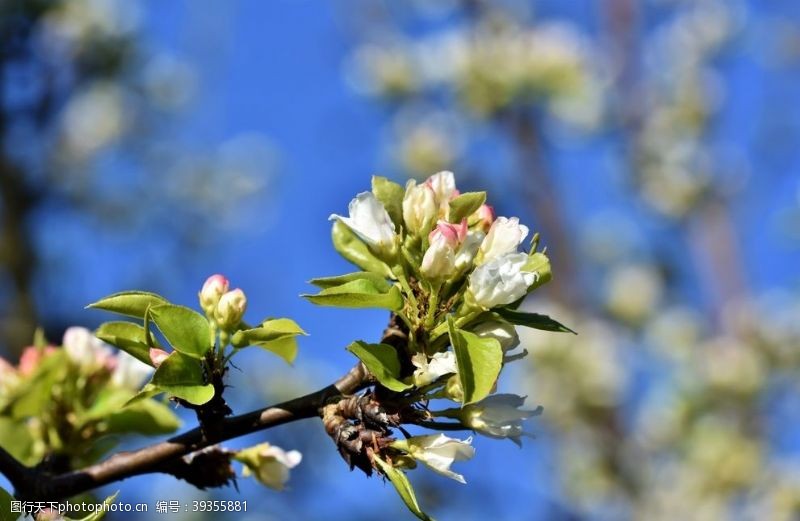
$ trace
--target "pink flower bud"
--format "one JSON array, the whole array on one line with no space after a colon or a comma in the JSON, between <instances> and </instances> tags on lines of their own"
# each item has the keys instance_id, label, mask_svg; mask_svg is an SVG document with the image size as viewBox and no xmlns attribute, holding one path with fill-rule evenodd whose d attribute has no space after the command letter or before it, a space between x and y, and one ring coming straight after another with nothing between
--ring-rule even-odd
<instances>
[{"instance_id":1,"label":"pink flower bud","mask_svg":"<svg viewBox=\"0 0 800 521\"><path fill-rule=\"evenodd\" d=\"M241 321L246 309L247 304L247 300L243 291L237 288L222 295L218 303L214 312L214 316L220 328L227 331L234 329Z\"/></svg>"},{"instance_id":2,"label":"pink flower bud","mask_svg":"<svg viewBox=\"0 0 800 521\"><path fill-rule=\"evenodd\" d=\"M169 356L169 353L161 349L157 348L150 348L149 352L149 356L152 363L155 368L159 367L162 362Z\"/></svg>"},{"instance_id":3,"label":"pink flower bud","mask_svg":"<svg viewBox=\"0 0 800 521\"><path fill-rule=\"evenodd\" d=\"M483 203L475 213L477 219L478 227L484 232L488 232L491 226L495 219L495 213L493 207Z\"/></svg>"},{"instance_id":4,"label":"pink flower bud","mask_svg":"<svg viewBox=\"0 0 800 521\"><path fill-rule=\"evenodd\" d=\"M228 291L229 287L229 282L227 278L220 274L216 274L211 276L207 279L198 295L201 307L208 316L212 315L222 295Z\"/></svg>"},{"instance_id":5,"label":"pink flower bud","mask_svg":"<svg viewBox=\"0 0 800 521\"><path fill-rule=\"evenodd\" d=\"M468 229L467 222L465 218L460 224L452 224L445 221L439 221L436 226L429 235L429 243L433 243L439 240L444 240L448 246L454 249L457 248L466 237Z\"/></svg>"},{"instance_id":6,"label":"pink flower bud","mask_svg":"<svg viewBox=\"0 0 800 521\"><path fill-rule=\"evenodd\" d=\"M33 373L43 359L50 354L55 351L55 347L50 346L43 348L38 348L34 346L30 346L25 348L21 355L18 370L21 375L25 376Z\"/></svg>"}]
</instances>

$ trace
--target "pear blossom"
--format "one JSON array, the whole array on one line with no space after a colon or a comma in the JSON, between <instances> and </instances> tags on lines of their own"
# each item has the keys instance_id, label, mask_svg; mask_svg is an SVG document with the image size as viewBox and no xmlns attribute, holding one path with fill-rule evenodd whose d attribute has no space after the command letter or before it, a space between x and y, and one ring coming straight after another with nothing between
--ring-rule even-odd
<instances>
[{"instance_id":1,"label":"pear blossom","mask_svg":"<svg viewBox=\"0 0 800 521\"><path fill-rule=\"evenodd\" d=\"M62 341L63 346L70 360L86 371L96 370L104 366L114 364L114 358L111 350L109 346L95 337L91 331L82 327L70 327L65 332Z\"/></svg>"},{"instance_id":2,"label":"pear blossom","mask_svg":"<svg viewBox=\"0 0 800 521\"><path fill-rule=\"evenodd\" d=\"M529 231L527 226L520 224L518 218L514 217L510 218L502 217L498 217L492 224L483 242L480 247L479 258L479 264L485 263L508 253L516 253L519 245L525 238Z\"/></svg>"},{"instance_id":3,"label":"pear blossom","mask_svg":"<svg viewBox=\"0 0 800 521\"><path fill-rule=\"evenodd\" d=\"M213 315L215 309L222 295L228 291L229 287L229 282L227 278L220 274L214 274L206 280L198 294L200 305L208 316Z\"/></svg>"},{"instance_id":4,"label":"pear blossom","mask_svg":"<svg viewBox=\"0 0 800 521\"><path fill-rule=\"evenodd\" d=\"M139 389L144 381L152 373L152 368L124 351L120 351L117 355L117 362L111 376L111 383L116 386L130 389L135 391Z\"/></svg>"},{"instance_id":5,"label":"pear blossom","mask_svg":"<svg viewBox=\"0 0 800 521\"><path fill-rule=\"evenodd\" d=\"M413 374L413 379L415 386L422 387L434 382L442 376L449 374L457 373L456 357L452 351L435 353L428 361L428 356L423 353L417 353L412 357L411 362L416 368Z\"/></svg>"},{"instance_id":6,"label":"pear blossom","mask_svg":"<svg viewBox=\"0 0 800 521\"><path fill-rule=\"evenodd\" d=\"M470 404L458 409L451 409L438 414L443 416L460 418L461 423L479 433L494 438L508 438L520 445L519 439L524 433L522 424L524 420L542 413L542 406L538 407L534 410L525 410L519 409L524 403L525 398L514 394L496 394L488 397L475 404Z\"/></svg>"},{"instance_id":7,"label":"pear blossom","mask_svg":"<svg viewBox=\"0 0 800 521\"><path fill-rule=\"evenodd\" d=\"M285 451L279 447L267 443L263 443L240 451L233 457L244 464L244 477L252 475L263 484L276 490L282 490L289 478L289 471L300 463L303 455L297 450Z\"/></svg>"},{"instance_id":8,"label":"pear blossom","mask_svg":"<svg viewBox=\"0 0 800 521\"><path fill-rule=\"evenodd\" d=\"M450 438L442 434L431 435L412 437L405 440L394 442L391 447L406 451L411 457L424 464L437 473L462 483L466 483L463 476L450 470L451 465L456 461L468 460L474 456L475 450L471 445L472 437L462 440Z\"/></svg>"},{"instance_id":9,"label":"pear blossom","mask_svg":"<svg viewBox=\"0 0 800 521\"><path fill-rule=\"evenodd\" d=\"M462 244L455 257L455 264L457 271L461 271L466 270L471 267L481 244L483 242L485 235L483 232L469 230Z\"/></svg>"},{"instance_id":10,"label":"pear blossom","mask_svg":"<svg viewBox=\"0 0 800 521\"><path fill-rule=\"evenodd\" d=\"M395 226L382 203L376 198L372 192L361 192L350 202L348 207L349 217L344 217L334 214L330 215L329 220L339 220L347 226L375 251L387 255L392 255L396 247L396 241Z\"/></svg>"},{"instance_id":11,"label":"pear blossom","mask_svg":"<svg viewBox=\"0 0 800 521\"><path fill-rule=\"evenodd\" d=\"M424 236L433 226L437 217L437 210L436 197L432 188L427 184L417 185L415 180L409 180L406 186L405 194L402 205L404 222L408 231Z\"/></svg>"},{"instance_id":12,"label":"pear blossom","mask_svg":"<svg viewBox=\"0 0 800 521\"><path fill-rule=\"evenodd\" d=\"M510 351L520 344L520 339L518 334L514 325L508 322L500 320L490 320L479 324L472 329L473 333L482 338L493 338L497 340L504 352Z\"/></svg>"},{"instance_id":13,"label":"pear blossom","mask_svg":"<svg viewBox=\"0 0 800 521\"><path fill-rule=\"evenodd\" d=\"M436 228L429 235L429 247L424 254L420 269L423 275L430 279L440 279L450 276L455 272L456 264L456 252L467 233L467 222L465 218L458 226L444 221L439 221Z\"/></svg>"},{"instance_id":14,"label":"pear blossom","mask_svg":"<svg viewBox=\"0 0 800 521\"><path fill-rule=\"evenodd\" d=\"M244 315L247 304L247 299L243 291L238 288L227 292L221 296L214 311L214 317L221 329L228 331L238 326Z\"/></svg>"},{"instance_id":15,"label":"pear blossom","mask_svg":"<svg viewBox=\"0 0 800 521\"><path fill-rule=\"evenodd\" d=\"M537 274L523 271L522 268L528 260L528 256L523 253L508 253L491 260L475 269L469 278L469 288L476 301L482 308L489 309L511 303L527 294L527 289L537 280Z\"/></svg>"},{"instance_id":16,"label":"pear blossom","mask_svg":"<svg viewBox=\"0 0 800 521\"><path fill-rule=\"evenodd\" d=\"M428 178L424 183L431 188L434 193L436 205L439 213L439 218L447 219L449 216L449 204L450 200L458 196L459 193L455 185L455 181L453 173L449 171L442 171Z\"/></svg>"}]
</instances>

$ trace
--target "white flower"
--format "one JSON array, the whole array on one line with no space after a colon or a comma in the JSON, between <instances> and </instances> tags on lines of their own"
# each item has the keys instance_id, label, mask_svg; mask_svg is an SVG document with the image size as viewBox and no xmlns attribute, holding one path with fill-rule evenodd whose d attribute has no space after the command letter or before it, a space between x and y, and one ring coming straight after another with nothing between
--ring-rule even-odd
<instances>
[{"instance_id":1,"label":"white flower","mask_svg":"<svg viewBox=\"0 0 800 521\"><path fill-rule=\"evenodd\" d=\"M479 324L471 329L475 334L482 338L493 338L497 340L504 352L514 349L520 344L520 339L514 325L506 321L494 320L490 320Z\"/></svg>"},{"instance_id":2,"label":"white flower","mask_svg":"<svg viewBox=\"0 0 800 521\"><path fill-rule=\"evenodd\" d=\"M522 423L525 419L541 414L543 408L539 407L532 411L518 409L524 404L524 397L512 394L499 394L490 396L477 403L467 405L459 409L451 409L451 414L444 414L450 417L457 416L464 425L484 435L495 438L508 438L520 445L519 438L524 434Z\"/></svg>"},{"instance_id":3,"label":"white flower","mask_svg":"<svg viewBox=\"0 0 800 521\"><path fill-rule=\"evenodd\" d=\"M472 264L485 236L485 234L479 231L469 231L458 252L456 255L455 260L456 269L460 271L468 269Z\"/></svg>"},{"instance_id":4,"label":"white flower","mask_svg":"<svg viewBox=\"0 0 800 521\"><path fill-rule=\"evenodd\" d=\"M392 444L393 447L406 451L410 456L429 467L433 471L462 483L466 482L463 476L450 470L451 465L455 461L467 460L474 456L475 451L471 444L472 438L470 437L465 440L459 440L448 437L442 434L412 437Z\"/></svg>"},{"instance_id":5,"label":"white flower","mask_svg":"<svg viewBox=\"0 0 800 521\"><path fill-rule=\"evenodd\" d=\"M198 295L199 301L202 309L211 317L222 295L228 291L229 287L229 282L227 278L220 274L216 274L209 277L205 282Z\"/></svg>"},{"instance_id":6,"label":"white flower","mask_svg":"<svg viewBox=\"0 0 800 521\"><path fill-rule=\"evenodd\" d=\"M449 201L458 195L458 190L456 189L454 176L452 172L446 171L442 171L428 178L425 183L428 186L433 190L437 207L439 212L439 218L446 219L449 217Z\"/></svg>"},{"instance_id":7,"label":"white flower","mask_svg":"<svg viewBox=\"0 0 800 521\"><path fill-rule=\"evenodd\" d=\"M276 490L282 490L289 478L289 470L298 465L302 459L302 454L297 450L285 451L279 447L267 443L263 443L238 452L233 458L245 465L243 473L245 477L252 475L263 484Z\"/></svg>"},{"instance_id":8,"label":"white flower","mask_svg":"<svg viewBox=\"0 0 800 521\"><path fill-rule=\"evenodd\" d=\"M348 207L349 217L344 217L334 214L330 215L329 220L339 220L352 230L366 243L378 252L387 253L393 252L396 244L395 226L384 206L376 198L372 192L361 192L350 202Z\"/></svg>"},{"instance_id":9,"label":"white flower","mask_svg":"<svg viewBox=\"0 0 800 521\"><path fill-rule=\"evenodd\" d=\"M456 252L467 233L467 221L463 220L459 226L441 220L429 236L429 247L424 254L420 268L423 275L429 279L441 279L452 275L456 268Z\"/></svg>"},{"instance_id":10,"label":"white flower","mask_svg":"<svg viewBox=\"0 0 800 521\"><path fill-rule=\"evenodd\" d=\"M437 215L437 206L433 189L428 184L417 185L415 180L409 180L406 186L406 190L402 205L403 213L403 218L407 229L412 232L422 236L428 233L436 221Z\"/></svg>"},{"instance_id":11,"label":"white flower","mask_svg":"<svg viewBox=\"0 0 800 521\"><path fill-rule=\"evenodd\" d=\"M528 288L536 281L537 273L521 271L529 257L523 253L508 253L500 257L495 258L475 269L469 278L469 287L477 303L485 309L489 309L511 303L526 295Z\"/></svg>"},{"instance_id":12,"label":"white flower","mask_svg":"<svg viewBox=\"0 0 800 521\"><path fill-rule=\"evenodd\" d=\"M220 297L214 312L214 317L219 327L224 330L229 331L237 327L243 318L247 305L247 300L246 296L242 290L238 288L227 292Z\"/></svg>"},{"instance_id":13,"label":"white flower","mask_svg":"<svg viewBox=\"0 0 800 521\"><path fill-rule=\"evenodd\" d=\"M529 230L525 225L521 225L518 218L514 217L510 218L502 217L498 217L492 224L480 248L479 263L485 263L508 253L515 253L520 243L524 240L527 235Z\"/></svg>"},{"instance_id":14,"label":"white flower","mask_svg":"<svg viewBox=\"0 0 800 521\"><path fill-rule=\"evenodd\" d=\"M111 383L119 387L127 388L133 390L139 390L142 384L152 371L151 367L125 352L121 351L117 354L116 366L111 377Z\"/></svg>"},{"instance_id":15,"label":"white flower","mask_svg":"<svg viewBox=\"0 0 800 521\"><path fill-rule=\"evenodd\" d=\"M445 352L435 353L430 359L423 353L419 353L414 355L411 360L413 365L417 368L413 374L414 384L418 387L422 387L436 381L443 375L457 373L457 368L455 354L450 350Z\"/></svg>"},{"instance_id":16,"label":"white flower","mask_svg":"<svg viewBox=\"0 0 800 521\"><path fill-rule=\"evenodd\" d=\"M86 371L90 371L95 370L103 366L112 359L112 351L107 345L95 337L90 330L80 327L70 327L65 332L63 338L62 343L68 357L77 365Z\"/></svg>"}]
</instances>

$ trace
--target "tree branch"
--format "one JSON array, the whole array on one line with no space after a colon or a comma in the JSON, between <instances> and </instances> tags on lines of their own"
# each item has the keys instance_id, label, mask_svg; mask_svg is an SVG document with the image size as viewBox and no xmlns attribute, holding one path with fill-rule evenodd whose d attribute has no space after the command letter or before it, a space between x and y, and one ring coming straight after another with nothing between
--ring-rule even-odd
<instances>
[{"instance_id":1,"label":"tree branch","mask_svg":"<svg viewBox=\"0 0 800 521\"><path fill-rule=\"evenodd\" d=\"M118 453L99 463L86 468L57 475L48 474L40 469L25 467L4 450L0 449L0 470L14 486L16 495L21 499L55 501L65 499L110 483L123 480L133 476L157 472L169 473L169 464L178 458L221 442L287 423L319 415L322 407L332 401L345 395L353 394L371 383L370 375L360 361L346 374L330 385L313 393L262 409L220 420L219 428L213 434L205 433L198 427L162 442L131 452Z\"/></svg>"}]
</instances>

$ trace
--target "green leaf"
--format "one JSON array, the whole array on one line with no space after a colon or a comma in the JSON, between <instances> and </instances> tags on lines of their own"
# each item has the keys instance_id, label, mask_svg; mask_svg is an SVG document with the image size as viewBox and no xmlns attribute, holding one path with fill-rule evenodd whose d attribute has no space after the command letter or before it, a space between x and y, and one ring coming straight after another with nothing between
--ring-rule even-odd
<instances>
[{"instance_id":1,"label":"green leaf","mask_svg":"<svg viewBox=\"0 0 800 521\"><path fill-rule=\"evenodd\" d=\"M0 521L17 521L20 516L18 514L12 513L12 509L11 505L14 500L13 496L0 486Z\"/></svg>"},{"instance_id":2,"label":"green leaf","mask_svg":"<svg viewBox=\"0 0 800 521\"><path fill-rule=\"evenodd\" d=\"M201 405L212 399L214 395L214 387L210 384L204 384L204 372L200 361L176 351L169 355L156 370L152 378L151 383L160 390L196 405Z\"/></svg>"},{"instance_id":3,"label":"green leaf","mask_svg":"<svg viewBox=\"0 0 800 521\"><path fill-rule=\"evenodd\" d=\"M383 291L372 282L364 279L348 282L342 285L325 289L315 295L301 295L316 305L320 305L351 308L382 308L394 311L402 310L404 303L400 290L393 284L388 291Z\"/></svg>"},{"instance_id":4,"label":"green leaf","mask_svg":"<svg viewBox=\"0 0 800 521\"><path fill-rule=\"evenodd\" d=\"M371 282L382 291L388 291L391 285L384 276L377 273L361 271L335 276L311 279L309 283L323 289L342 285L355 280L365 279Z\"/></svg>"},{"instance_id":5,"label":"green leaf","mask_svg":"<svg viewBox=\"0 0 800 521\"><path fill-rule=\"evenodd\" d=\"M282 358L289 364L293 364L298 352L298 347L296 337L285 337L273 341L257 343L256 346L260 348L268 351Z\"/></svg>"},{"instance_id":6,"label":"green leaf","mask_svg":"<svg viewBox=\"0 0 800 521\"><path fill-rule=\"evenodd\" d=\"M106 420L107 429L103 434L124 434L135 433L145 435L160 435L172 433L182 424L173 411L171 407L154 400L143 400L112 413Z\"/></svg>"},{"instance_id":7,"label":"green leaf","mask_svg":"<svg viewBox=\"0 0 800 521\"><path fill-rule=\"evenodd\" d=\"M402 203L405 191L402 186L383 177L379 176L372 176L372 191L376 198L382 203L398 230L403 225L402 208Z\"/></svg>"},{"instance_id":8,"label":"green leaf","mask_svg":"<svg viewBox=\"0 0 800 521\"><path fill-rule=\"evenodd\" d=\"M418 503L413 489L405 473L393 467L388 463L376 456L373 460L383 474L388 478L395 488L398 494L404 503L411 512L420 519L424 521L433 521L433 519L422 511Z\"/></svg>"},{"instance_id":9,"label":"green leaf","mask_svg":"<svg viewBox=\"0 0 800 521\"><path fill-rule=\"evenodd\" d=\"M529 293L548 282L552 279L551 265L548 257L544 254L540 252L535 252L530 254L527 263L522 267L522 271L537 273L537 280L529 287L527 292Z\"/></svg>"},{"instance_id":10,"label":"green leaf","mask_svg":"<svg viewBox=\"0 0 800 521\"><path fill-rule=\"evenodd\" d=\"M16 419L39 416L52 402L52 396L53 386L65 380L69 365L66 360L66 354L64 350L60 349L44 357L32 375L26 378L13 390L14 396L11 403L11 416Z\"/></svg>"},{"instance_id":11,"label":"green leaf","mask_svg":"<svg viewBox=\"0 0 800 521\"><path fill-rule=\"evenodd\" d=\"M150 398L163 393L167 391L160 389L151 383L147 383L138 393L128 400L122 405L123 408L131 406L139 402Z\"/></svg>"},{"instance_id":12,"label":"green leaf","mask_svg":"<svg viewBox=\"0 0 800 521\"><path fill-rule=\"evenodd\" d=\"M211 348L210 328L207 319L192 309L182 306L170 304L163 304L150 308L150 315L153 321L173 348L183 354L197 358L203 358Z\"/></svg>"},{"instance_id":13,"label":"green leaf","mask_svg":"<svg viewBox=\"0 0 800 521\"><path fill-rule=\"evenodd\" d=\"M16 459L26 465L32 465L36 463L34 456L34 440L26 421L24 420L16 420L6 417L0 417L0 446L6 450Z\"/></svg>"},{"instance_id":14,"label":"green leaf","mask_svg":"<svg viewBox=\"0 0 800 521\"><path fill-rule=\"evenodd\" d=\"M332 227L332 241L337 252L350 262L354 264L363 270L379 274L389 278L393 277L391 270L387 265L371 253L367 245L345 224L337 220Z\"/></svg>"},{"instance_id":15,"label":"green leaf","mask_svg":"<svg viewBox=\"0 0 800 521\"><path fill-rule=\"evenodd\" d=\"M298 350L296 336L307 334L293 320L285 318L266 320L260 327L236 331L231 340L232 345L237 348L242 348L252 345L258 346L279 356L291 365L294 361Z\"/></svg>"},{"instance_id":16,"label":"green leaf","mask_svg":"<svg viewBox=\"0 0 800 521\"><path fill-rule=\"evenodd\" d=\"M153 365L149 355L150 347L147 342L145 328L139 325L129 322L114 321L104 323L95 331L95 335L100 339L109 344L113 345L131 355L141 361L151 366Z\"/></svg>"},{"instance_id":17,"label":"green leaf","mask_svg":"<svg viewBox=\"0 0 800 521\"><path fill-rule=\"evenodd\" d=\"M448 326L451 343L453 346L457 362L459 379L463 390L463 405L476 402L481 400L490 394L502 368L503 352L499 342L493 338L481 338L473 333L456 328L452 315L448 317Z\"/></svg>"},{"instance_id":18,"label":"green leaf","mask_svg":"<svg viewBox=\"0 0 800 521\"><path fill-rule=\"evenodd\" d=\"M463 219L468 217L480 208L486 199L486 192L468 192L462 194L450 201L449 221L452 223L460 223Z\"/></svg>"},{"instance_id":19,"label":"green leaf","mask_svg":"<svg viewBox=\"0 0 800 521\"><path fill-rule=\"evenodd\" d=\"M262 325L256 328L246 329L238 331L232 336L232 344L237 348L249 345L262 343L300 335L308 335L293 320L286 318L266 320Z\"/></svg>"},{"instance_id":20,"label":"green leaf","mask_svg":"<svg viewBox=\"0 0 800 521\"><path fill-rule=\"evenodd\" d=\"M368 344L362 341L357 341L350 344L347 349L362 361L372 375L376 377L382 386L394 391L401 392L413 386L406 384L399 380L400 376L401 366L398 354L396 349L390 345L381 343L379 344Z\"/></svg>"},{"instance_id":21,"label":"green leaf","mask_svg":"<svg viewBox=\"0 0 800 521\"><path fill-rule=\"evenodd\" d=\"M575 331L560 323L546 315L522 312L514 310L502 308L498 308L493 311L503 318L514 324L536 329L555 332L567 332L577 334Z\"/></svg>"},{"instance_id":22,"label":"green leaf","mask_svg":"<svg viewBox=\"0 0 800 521\"><path fill-rule=\"evenodd\" d=\"M143 318L146 310L148 306L155 306L168 303L168 301L163 297L154 293L139 291L126 291L111 295L89 305L86 308L100 309L137 318Z\"/></svg>"}]
</instances>

